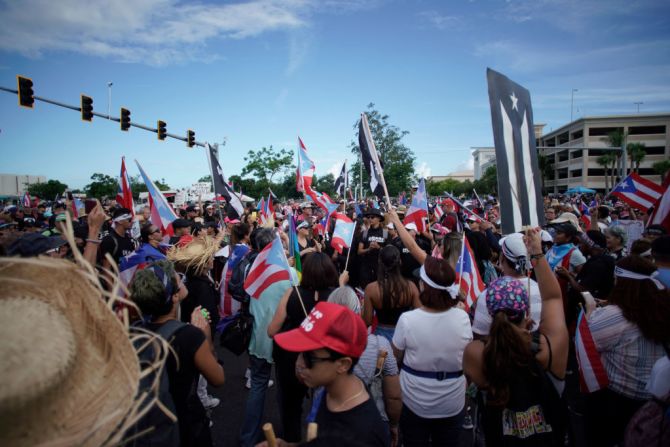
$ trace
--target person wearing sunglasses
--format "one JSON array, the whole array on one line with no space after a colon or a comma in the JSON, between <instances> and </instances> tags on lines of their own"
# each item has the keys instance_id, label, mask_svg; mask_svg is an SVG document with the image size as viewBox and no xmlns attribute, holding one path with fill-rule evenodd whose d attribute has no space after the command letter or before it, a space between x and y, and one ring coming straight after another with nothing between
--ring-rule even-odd
<instances>
[{"instance_id":1,"label":"person wearing sunglasses","mask_svg":"<svg viewBox=\"0 0 670 447\"><path fill-rule=\"evenodd\" d=\"M166 259L166 252L167 246L162 244L162 237L161 230L155 225L148 223L141 227L140 232L141 246L129 255L121 258L119 262L121 272L125 271L137 265L153 262Z\"/></svg>"},{"instance_id":2,"label":"person wearing sunglasses","mask_svg":"<svg viewBox=\"0 0 670 447\"><path fill-rule=\"evenodd\" d=\"M389 432L381 417L374 401L369 394L364 384L352 371L366 348L367 340L367 329L361 317L345 306L328 302L319 302L298 328L275 335L274 340L281 348L291 352L299 353L295 368L295 374L306 386L314 388L323 386L325 391L318 406L315 421L318 425L318 438L338 437L343 445L390 446ZM282 441L278 445L287 445Z\"/></svg>"}]
</instances>

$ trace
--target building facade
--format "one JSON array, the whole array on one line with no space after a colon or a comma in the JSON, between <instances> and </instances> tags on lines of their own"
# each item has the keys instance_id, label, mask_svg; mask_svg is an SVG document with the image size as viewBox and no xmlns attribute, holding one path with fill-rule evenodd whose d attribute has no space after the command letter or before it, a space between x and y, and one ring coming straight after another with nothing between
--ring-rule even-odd
<instances>
[{"instance_id":1,"label":"building facade","mask_svg":"<svg viewBox=\"0 0 670 447\"><path fill-rule=\"evenodd\" d=\"M474 180L479 180L489 166L495 165L495 147L471 147L473 160L474 162L473 164Z\"/></svg>"},{"instance_id":2,"label":"building facade","mask_svg":"<svg viewBox=\"0 0 670 447\"><path fill-rule=\"evenodd\" d=\"M45 176L33 175L0 174L0 196L19 196L24 193L28 185L39 183L44 183L47 181Z\"/></svg>"},{"instance_id":3,"label":"building facade","mask_svg":"<svg viewBox=\"0 0 670 447\"><path fill-rule=\"evenodd\" d=\"M670 142L668 138L668 130L670 126L670 113L661 113L657 114L641 114L583 117L546 134L539 139L538 152L547 157L548 173L544 180L545 191L549 193L559 193L576 186L582 186L604 192L606 187L606 168L597 163L601 155L613 152L604 148L609 148L608 135L617 130L623 131L626 136L626 143L644 143L646 154L644 160L640 163L639 174L657 183L661 180L651 167L655 162L670 159ZM633 170L629 159L627 159L628 171Z\"/></svg>"}]
</instances>

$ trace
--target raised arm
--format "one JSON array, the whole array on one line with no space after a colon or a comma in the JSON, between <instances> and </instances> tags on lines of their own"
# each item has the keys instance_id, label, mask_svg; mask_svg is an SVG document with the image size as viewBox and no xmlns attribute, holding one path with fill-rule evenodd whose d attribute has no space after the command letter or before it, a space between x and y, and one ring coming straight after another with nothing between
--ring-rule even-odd
<instances>
[{"instance_id":1,"label":"raised arm","mask_svg":"<svg viewBox=\"0 0 670 447\"><path fill-rule=\"evenodd\" d=\"M410 252L415 259L422 265L424 264L427 254L418 245L414 239L405 228L398 216L395 210L390 210L388 213L391 221L394 225L404 245Z\"/></svg>"}]
</instances>

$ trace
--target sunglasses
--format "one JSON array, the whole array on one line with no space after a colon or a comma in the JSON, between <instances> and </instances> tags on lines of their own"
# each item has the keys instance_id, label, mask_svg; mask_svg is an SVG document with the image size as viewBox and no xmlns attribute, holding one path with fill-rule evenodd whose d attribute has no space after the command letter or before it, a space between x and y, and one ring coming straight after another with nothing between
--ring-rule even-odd
<instances>
[{"instance_id":1,"label":"sunglasses","mask_svg":"<svg viewBox=\"0 0 670 447\"><path fill-rule=\"evenodd\" d=\"M331 356L327 357L318 357L315 353L311 351L306 352L302 352L302 354L306 368L309 369L313 368L316 363L321 362L330 361L334 361L338 359Z\"/></svg>"}]
</instances>

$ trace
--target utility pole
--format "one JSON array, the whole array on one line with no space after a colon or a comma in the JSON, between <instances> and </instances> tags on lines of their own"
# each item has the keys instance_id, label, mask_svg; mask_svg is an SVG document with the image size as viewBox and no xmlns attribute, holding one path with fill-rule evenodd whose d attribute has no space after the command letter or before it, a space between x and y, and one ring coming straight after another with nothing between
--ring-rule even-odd
<instances>
[{"instance_id":1,"label":"utility pole","mask_svg":"<svg viewBox=\"0 0 670 447\"><path fill-rule=\"evenodd\" d=\"M640 111L640 105L645 104L642 102L634 102L634 103L637 107L637 112L639 115Z\"/></svg>"},{"instance_id":2,"label":"utility pole","mask_svg":"<svg viewBox=\"0 0 670 447\"><path fill-rule=\"evenodd\" d=\"M574 87L571 91L571 115L570 122L574 121L573 120L574 102L574 93L578 91L578 89L574 89Z\"/></svg>"},{"instance_id":3,"label":"utility pole","mask_svg":"<svg viewBox=\"0 0 670 447\"><path fill-rule=\"evenodd\" d=\"M112 95L112 91L113 81L112 83L111 81L107 83L108 89L108 119L112 118L111 117L111 107Z\"/></svg>"}]
</instances>

